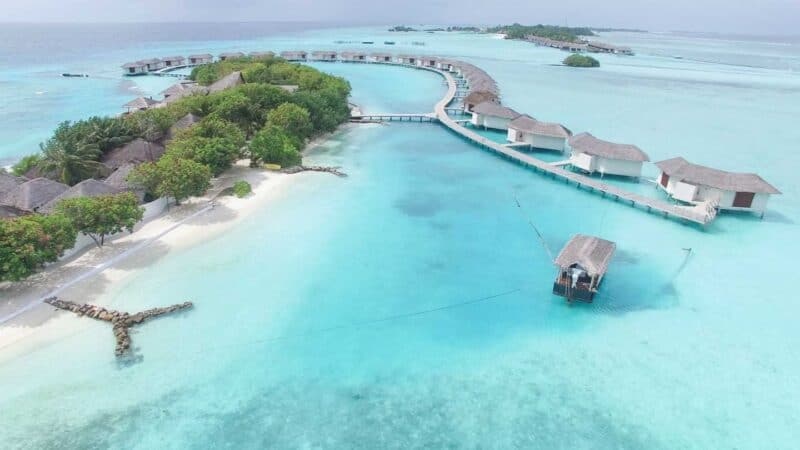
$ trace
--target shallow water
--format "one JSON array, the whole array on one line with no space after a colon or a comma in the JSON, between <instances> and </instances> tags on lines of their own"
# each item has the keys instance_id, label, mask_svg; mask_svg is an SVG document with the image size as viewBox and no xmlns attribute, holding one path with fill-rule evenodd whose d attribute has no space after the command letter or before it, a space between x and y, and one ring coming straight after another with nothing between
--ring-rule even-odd
<instances>
[{"instance_id":1,"label":"shallow water","mask_svg":"<svg viewBox=\"0 0 800 450\"><path fill-rule=\"evenodd\" d=\"M785 193L773 200L765 220L725 213L707 230L661 218L568 186L492 156L432 124L367 125L342 132L308 157L315 163L341 165L350 177L308 176L267 208L245 219L227 234L192 248L165 254L156 245L141 272L93 300L130 311L191 298L197 307L189 313L148 323L133 335L140 362L118 366L108 326L79 318L80 330L29 354L2 362L0 406L0 441L13 448L205 448L212 447L441 448L793 448L797 440L800 345L796 329L797 303L791 300L793 284L782 267L792 267L800 208L794 174L799 156L784 149L800 140L794 121L800 111L800 82L796 73L768 67L757 70L659 57L642 52L635 58L601 57L601 70L583 71L551 66L563 53L479 35L406 35L394 39L429 41L423 51L463 57L482 67L498 80L506 104L541 119L563 122L574 131L639 145L656 160L679 154L697 162L759 173ZM538 228L554 253L576 232L595 234L617 242L619 248L596 303L569 307L549 293L554 272L530 222ZM427 112L445 89L435 74L399 68L336 64L318 66L352 80L354 101L370 112ZM367 36L383 41L380 31L355 30L305 32L308 47ZM289 37L265 39L262 45L278 49L298 44ZM103 276L90 282L104 287Z\"/></svg>"}]
</instances>

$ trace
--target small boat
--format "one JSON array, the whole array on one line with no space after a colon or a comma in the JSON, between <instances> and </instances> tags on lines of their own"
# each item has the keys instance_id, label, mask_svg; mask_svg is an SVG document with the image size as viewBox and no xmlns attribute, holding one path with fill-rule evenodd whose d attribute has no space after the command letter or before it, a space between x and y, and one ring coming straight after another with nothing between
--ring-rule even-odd
<instances>
[{"instance_id":1,"label":"small boat","mask_svg":"<svg viewBox=\"0 0 800 450\"><path fill-rule=\"evenodd\" d=\"M80 74L66 73L62 73L62 76L65 77L79 77L83 78L85 77L89 77L89 75L87 74Z\"/></svg>"},{"instance_id":2,"label":"small boat","mask_svg":"<svg viewBox=\"0 0 800 450\"><path fill-rule=\"evenodd\" d=\"M424 46L426 45L425 42L421 41L414 41L413 40L412 45L419 46Z\"/></svg>"},{"instance_id":3,"label":"small boat","mask_svg":"<svg viewBox=\"0 0 800 450\"><path fill-rule=\"evenodd\" d=\"M370 45L375 43L372 41L362 41L362 44L366 44Z\"/></svg>"},{"instance_id":4,"label":"small boat","mask_svg":"<svg viewBox=\"0 0 800 450\"><path fill-rule=\"evenodd\" d=\"M616 243L593 236L577 234L563 248L554 262L558 269L558 273L553 286L553 294L566 298L568 302L579 301L591 303L600 286L616 248Z\"/></svg>"},{"instance_id":5,"label":"small boat","mask_svg":"<svg viewBox=\"0 0 800 450\"><path fill-rule=\"evenodd\" d=\"M395 45L395 42L393 41L384 41L384 44L387 45Z\"/></svg>"}]
</instances>

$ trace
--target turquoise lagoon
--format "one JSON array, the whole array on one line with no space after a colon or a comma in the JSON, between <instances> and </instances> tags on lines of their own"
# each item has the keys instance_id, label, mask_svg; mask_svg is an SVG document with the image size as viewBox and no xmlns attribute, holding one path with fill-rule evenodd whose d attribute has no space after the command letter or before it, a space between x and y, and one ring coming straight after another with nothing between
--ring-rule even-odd
<instances>
[{"instance_id":1,"label":"turquoise lagoon","mask_svg":"<svg viewBox=\"0 0 800 450\"><path fill-rule=\"evenodd\" d=\"M109 286L102 275L88 281L98 291L91 301L130 311L191 298L197 307L187 314L146 324L133 337L141 360L131 365L116 364L109 327L78 318L80 329L27 354L3 357L0 367L0 442L8 448L627 448L794 448L799 440L800 347L793 279L800 204L794 173L800 160L790 149L800 141L796 120L800 112L798 46L667 36L661 44L653 35L610 35L609 40L650 49L633 58L602 56L600 70L583 71L554 66L564 54L524 44L471 35L395 35L372 29L312 30L252 41L185 44L187 48L345 48L333 40L398 40L397 51L420 51L462 58L481 66L499 81L505 103L520 111L605 138L639 144L655 161L675 155L728 169L756 171L782 190L764 219L725 213L706 230L658 217L548 179L491 155L432 124L367 125L342 131L307 157L315 163L341 165L351 177L304 176L268 207L244 219L227 234L188 249L167 252L156 242L133 262L141 269L121 285ZM575 232L595 234L618 242L618 251L597 303L569 307L549 293L554 271L529 221L542 232L547 247L556 252ZM317 66L351 80L354 101L370 112L427 112L445 88L436 74L392 67L336 64ZM712 54L751 52L754 64L733 65L721 55L718 63L668 57L678 53L688 55L699 45ZM782 65L759 64L767 51L779 54ZM427 40L421 49L403 45L403 41Z\"/></svg>"}]
</instances>

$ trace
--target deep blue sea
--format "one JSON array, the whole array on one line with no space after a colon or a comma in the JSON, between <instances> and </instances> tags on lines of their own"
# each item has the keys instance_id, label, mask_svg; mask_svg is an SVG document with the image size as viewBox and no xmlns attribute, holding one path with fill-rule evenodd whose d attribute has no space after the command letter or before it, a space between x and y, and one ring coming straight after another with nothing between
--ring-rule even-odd
<instances>
[{"instance_id":1,"label":"deep blue sea","mask_svg":"<svg viewBox=\"0 0 800 450\"><path fill-rule=\"evenodd\" d=\"M11 348L0 350L0 440L3 448L461 448L622 449L796 448L800 438L800 337L793 268L796 260L800 197L796 176L800 138L800 46L797 41L660 33L606 33L602 40L635 48L637 57L599 56L601 68L589 71L558 66L563 52L474 34L396 34L368 27L228 29L229 24L173 30L160 24L143 40L131 28L117 39L112 27L94 30L108 42L90 42L86 54L42 38L18 64L8 63L4 46L0 82L10 101L0 102L0 152L8 162L35 148L59 120L114 113L132 96L156 93L174 81L148 77L124 80L117 67L127 60L204 51L360 48L434 54L463 59L483 68L498 81L504 103L521 112L610 140L637 144L656 161L676 156L725 169L757 172L781 190L764 218L725 213L707 230L660 218L541 176L493 156L432 124L367 125L344 130L306 156L309 162L342 166L350 177L308 176L225 234L174 252L154 243L129 278L111 285L104 274L87 281L92 302L132 311L190 298L197 306L191 313L147 324L134 337L141 362L122 367L116 363L108 326L76 317L69 331L54 330L45 344L23 353ZM353 87L352 100L368 112L429 112L446 89L438 75L397 67L319 63L314 66L349 79ZM595 304L568 306L549 292L555 272L530 222L556 252L574 233L594 234L617 242L618 251ZM61 79L64 70L91 73L89 79ZM632 188L651 193L656 189L646 181ZM375 45L335 43L368 40Z\"/></svg>"}]
</instances>

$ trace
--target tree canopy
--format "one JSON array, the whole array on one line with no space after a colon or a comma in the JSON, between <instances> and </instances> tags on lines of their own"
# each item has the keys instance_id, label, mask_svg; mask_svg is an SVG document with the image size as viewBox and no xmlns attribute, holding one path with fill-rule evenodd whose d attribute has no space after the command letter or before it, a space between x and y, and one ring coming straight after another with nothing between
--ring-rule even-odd
<instances>
[{"instance_id":1,"label":"tree canopy","mask_svg":"<svg viewBox=\"0 0 800 450\"><path fill-rule=\"evenodd\" d=\"M286 168L300 164L302 158L289 135L280 127L273 125L268 125L256 134L252 140L249 147L251 165L255 166L261 163L276 164Z\"/></svg>"},{"instance_id":2,"label":"tree canopy","mask_svg":"<svg viewBox=\"0 0 800 450\"><path fill-rule=\"evenodd\" d=\"M51 215L36 215L24 216L0 221L0 281L14 281L23 279L42 267L45 263L54 262L68 249L74 246L76 238L76 229L70 220L62 215L55 214Z\"/></svg>"},{"instance_id":3,"label":"tree canopy","mask_svg":"<svg viewBox=\"0 0 800 450\"><path fill-rule=\"evenodd\" d=\"M140 207L138 200L134 194L130 193L117 194L91 197L79 197L62 200L56 207L56 212L69 219L78 231L91 237L98 247L103 247L106 236L115 234L126 230L132 232L135 225L143 218L144 208Z\"/></svg>"},{"instance_id":4,"label":"tree canopy","mask_svg":"<svg viewBox=\"0 0 800 450\"><path fill-rule=\"evenodd\" d=\"M140 165L128 176L129 180L144 186L148 192L158 197L172 197L178 204L189 197L203 194L210 185L211 171L207 165L173 155L167 154L157 161Z\"/></svg>"},{"instance_id":5,"label":"tree canopy","mask_svg":"<svg viewBox=\"0 0 800 450\"><path fill-rule=\"evenodd\" d=\"M531 26L515 23L511 25L502 25L486 29L487 33L498 33L505 34L507 39L523 39L527 36L535 36L554 40L570 42L575 42L579 41L581 36L594 36L592 30L586 27L568 27L540 24Z\"/></svg>"},{"instance_id":6,"label":"tree canopy","mask_svg":"<svg viewBox=\"0 0 800 450\"><path fill-rule=\"evenodd\" d=\"M573 54L563 60L563 64L573 67L599 67L600 65L599 61L592 57L587 55Z\"/></svg>"}]
</instances>

